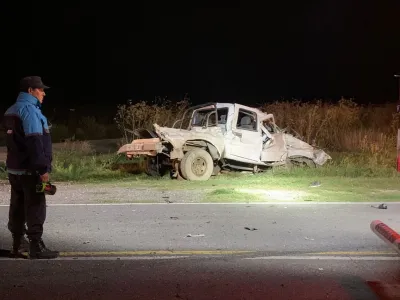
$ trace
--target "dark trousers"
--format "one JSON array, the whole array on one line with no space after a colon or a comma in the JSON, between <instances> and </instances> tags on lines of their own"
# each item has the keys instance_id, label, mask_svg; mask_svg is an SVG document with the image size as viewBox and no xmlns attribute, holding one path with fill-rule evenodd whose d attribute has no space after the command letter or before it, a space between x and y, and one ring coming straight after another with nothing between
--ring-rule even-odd
<instances>
[{"instance_id":1,"label":"dark trousers","mask_svg":"<svg viewBox=\"0 0 400 300\"><path fill-rule=\"evenodd\" d=\"M26 233L29 239L41 239L43 232L43 227L46 217L46 204L45 193L36 193L36 186L39 181L38 175L20 175L8 174L10 185L11 183L11 197L9 211L9 217L8 228L14 236L22 236L25 232L25 221L27 225Z\"/></svg>"}]
</instances>

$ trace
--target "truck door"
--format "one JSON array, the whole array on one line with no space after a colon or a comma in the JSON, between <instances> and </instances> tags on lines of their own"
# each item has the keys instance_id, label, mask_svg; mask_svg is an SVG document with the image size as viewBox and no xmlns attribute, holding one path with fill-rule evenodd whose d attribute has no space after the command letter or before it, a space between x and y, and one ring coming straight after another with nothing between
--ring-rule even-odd
<instances>
[{"instance_id":1,"label":"truck door","mask_svg":"<svg viewBox=\"0 0 400 300\"><path fill-rule=\"evenodd\" d=\"M241 108L239 108L238 113L236 120L236 124L232 124L232 139L230 142L230 158L245 162L259 162L262 149L262 138L261 133L258 122L257 114L251 111Z\"/></svg>"}]
</instances>

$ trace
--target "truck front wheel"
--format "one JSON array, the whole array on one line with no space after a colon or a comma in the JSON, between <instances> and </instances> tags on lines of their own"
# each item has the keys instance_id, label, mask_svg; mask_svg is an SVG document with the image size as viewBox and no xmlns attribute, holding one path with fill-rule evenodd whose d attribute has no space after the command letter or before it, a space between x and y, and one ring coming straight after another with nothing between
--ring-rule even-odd
<instances>
[{"instance_id":1,"label":"truck front wheel","mask_svg":"<svg viewBox=\"0 0 400 300\"><path fill-rule=\"evenodd\" d=\"M211 176L214 169L213 162L212 158L208 152L200 148L196 148L185 153L185 154L180 163L180 170L183 177L187 180L195 181L195 180L199 181L203 181L208 180Z\"/></svg>"}]
</instances>

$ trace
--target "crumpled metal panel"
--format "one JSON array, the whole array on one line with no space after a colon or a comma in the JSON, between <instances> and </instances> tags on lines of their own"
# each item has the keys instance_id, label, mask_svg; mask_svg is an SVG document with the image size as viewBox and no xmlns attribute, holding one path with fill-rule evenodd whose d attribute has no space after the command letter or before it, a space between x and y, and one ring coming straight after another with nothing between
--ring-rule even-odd
<instances>
[{"instance_id":1,"label":"crumpled metal panel","mask_svg":"<svg viewBox=\"0 0 400 300\"><path fill-rule=\"evenodd\" d=\"M288 157L298 156L302 156L307 157L313 160L316 164L321 165L325 164L331 157L324 151L322 149L316 148L309 144L289 134L285 134L286 145L288 150Z\"/></svg>"}]
</instances>

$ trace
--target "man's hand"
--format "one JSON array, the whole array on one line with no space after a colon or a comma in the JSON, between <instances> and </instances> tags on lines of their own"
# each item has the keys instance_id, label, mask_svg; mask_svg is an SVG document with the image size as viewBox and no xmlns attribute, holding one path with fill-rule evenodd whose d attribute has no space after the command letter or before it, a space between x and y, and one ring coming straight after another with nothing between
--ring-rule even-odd
<instances>
[{"instance_id":1,"label":"man's hand","mask_svg":"<svg viewBox=\"0 0 400 300\"><path fill-rule=\"evenodd\" d=\"M49 173L44 173L46 174L40 175L40 177L43 183L44 182L49 182Z\"/></svg>"}]
</instances>

